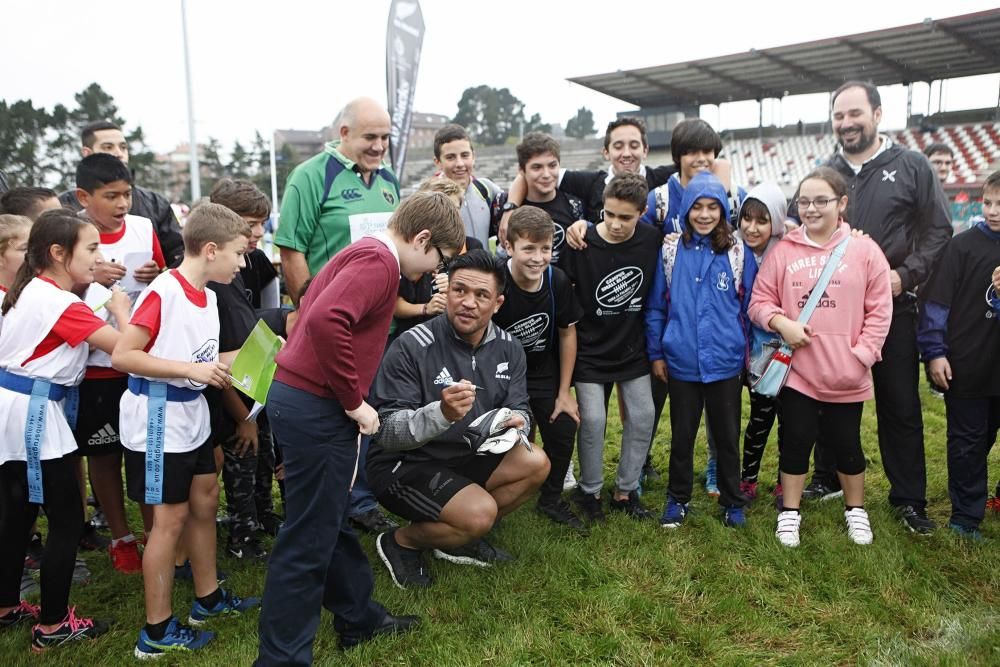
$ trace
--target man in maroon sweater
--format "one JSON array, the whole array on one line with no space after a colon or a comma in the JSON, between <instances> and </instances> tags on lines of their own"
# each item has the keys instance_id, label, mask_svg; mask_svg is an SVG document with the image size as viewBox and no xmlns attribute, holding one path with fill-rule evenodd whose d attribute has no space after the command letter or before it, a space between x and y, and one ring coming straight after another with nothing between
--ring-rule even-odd
<instances>
[{"instance_id":1,"label":"man in maroon sweater","mask_svg":"<svg viewBox=\"0 0 1000 667\"><path fill-rule=\"evenodd\" d=\"M341 251L317 274L300 306L298 323L277 358L278 368L267 402L268 414L285 463L286 519L270 558L259 628L260 645L256 665L311 665L313 644L322 606L332 612L342 647L349 648L380 634L409 630L419 621L414 616L393 616L371 597L374 585L371 568L357 538L347 523L348 497L356 470L360 434L374 434L379 428L378 414L365 400L380 359L394 309L400 276L416 281L452 258L464 244L464 227L454 203L441 193L424 192L413 195L393 213L387 232L362 239Z\"/></svg>"}]
</instances>

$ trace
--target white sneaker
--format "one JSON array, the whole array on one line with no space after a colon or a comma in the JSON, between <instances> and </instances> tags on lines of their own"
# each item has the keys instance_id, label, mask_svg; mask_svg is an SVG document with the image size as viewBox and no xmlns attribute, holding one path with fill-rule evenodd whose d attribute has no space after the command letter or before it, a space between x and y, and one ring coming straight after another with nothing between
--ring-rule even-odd
<instances>
[{"instance_id":1,"label":"white sneaker","mask_svg":"<svg viewBox=\"0 0 1000 667\"><path fill-rule=\"evenodd\" d=\"M800 542L799 532L800 534L801 515L799 512L787 511L783 511L778 514L775 535L781 544L787 547L797 547Z\"/></svg>"},{"instance_id":2,"label":"white sneaker","mask_svg":"<svg viewBox=\"0 0 1000 667\"><path fill-rule=\"evenodd\" d=\"M563 486L563 490L566 491L572 490L578 486L578 483L575 477L572 465L570 465L565 476Z\"/></svg>"},{"instance_id":3,"label":"white sneaker","mask_svg":"<svg viewBox=\"0 0 1000 667\"><path fill-rule=\"evenodd\" d=\"M873 540L873 536L867 512L862 508L855 508L845 512L845 518L848 532L848 536L855 544L864 545L871 544Z\"/></svg>"}]
</instances>

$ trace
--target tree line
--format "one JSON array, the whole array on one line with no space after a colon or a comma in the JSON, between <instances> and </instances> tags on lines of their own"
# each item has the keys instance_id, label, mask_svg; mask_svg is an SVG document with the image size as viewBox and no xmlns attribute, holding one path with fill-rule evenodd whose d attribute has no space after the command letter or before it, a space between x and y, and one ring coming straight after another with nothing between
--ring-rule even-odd
<instances>
[{"instance_id":1,"label":"tree line","mask_svg":"<svg viewBox=\"0 0 1000 667\"><path fill-rule=\"evenodd\" d=\"M181 200L190 202L190 187L186 169L175 177L166 163L157 160L153 151L147 146L141 125L132 128L120 113L112 96L95 81L75 95L71 105L57 104L50 109L38 106L30 99L8 101L0 98L0 167L7 175L11 186L46 186L62 191L74 187L76 165L80 157L80 132L86 124L100 120L110 120L124 129L130 148L129 164L137 183L162 193L179 192ZM459 101L453 121L466 127L479 145L501 145L514 142L526 133L533 131L551 132L551 124L543 121L537 112L526 118L523 102L507 89L481 85L465 89ZM224 177L248 179L266 192L270 191L269 142L257 131L249 142L234 141L228 152L217 138L209 137L204 144L200 163L202 193L208 192L217 180ZM565 125L566 136L583 139L595 133L593 113L584 106ZM284 145L276 157L277 180L280 196L289 172L295 165L311 156L297 154L291 146Z\"/></svg>"}]
</instances>

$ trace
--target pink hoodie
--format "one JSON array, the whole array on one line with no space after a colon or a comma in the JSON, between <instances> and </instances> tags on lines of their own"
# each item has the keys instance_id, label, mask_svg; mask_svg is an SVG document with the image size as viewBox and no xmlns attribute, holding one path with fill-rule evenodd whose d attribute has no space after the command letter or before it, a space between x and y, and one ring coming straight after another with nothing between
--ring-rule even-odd
<instances>
[{"instance_id":1,"label":"pink hoodie","mask_svg":"<svg viewBox=\"0 0 1000 667\"><path fill-rule=\"evenodd\" d=\"M853 238L809 322L814 334L810 343L794 352L788 386L819 401L841 403L864 401L873 397L870 367L881 358L881 350L889 329L892 313L892 298L887 260L878 245L869 238ZM748 313L754 323L769 331L768 322L778 313L794 320L798 317L834 247L850 232L850 227L842 220L832 238L821 248L807 240L804 226L794 230L766 254L755 282Z\"/></svg>"}]
</instances>

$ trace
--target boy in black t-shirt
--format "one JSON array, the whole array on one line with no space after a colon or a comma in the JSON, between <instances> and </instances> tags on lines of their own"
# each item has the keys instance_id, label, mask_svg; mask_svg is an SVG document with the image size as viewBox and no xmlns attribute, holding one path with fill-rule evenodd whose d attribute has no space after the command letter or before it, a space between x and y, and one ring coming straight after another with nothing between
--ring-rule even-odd
<instances>
[{"instance_id":1,"label":"boy in black t-shirt","mask_svg":"<svg viewBox=\"0 0 1000 667\"><path fill-rule=\"evenodd\" d=\"M213 440L223 451L223 480L230 519L227 551L235 558L265 558L267 554L257 535L258 529L275 536L281 521L273 512L272 488L274 469L274 450L265 411L261 411L255 420L246 420L254 401L233 388L215 392L212 404ZM256 246L263 234L263 226L272 210L268 198L249 181L221 179L212 190L209 200L231 209L246 220L252 231L244 266L230 284L209 283L208 287L217 293L220 325L220 353L239 350L259 319L257 309L272 309L278 306L277 274L268 257Z\"/></svg>"},{"instance_id":2,"label":"boy in black t-shirt","mask_svg":"<svg viewBox=\"0 0 1000 667\"><path fill-rule=\"evenodd\" d=\"M565 243L567 229L575 222L584 217L584 205L581 199L558 188L560 173L560 144L554 139L545 133L533 132L526 135L520 144L516 146L519 168L519 175L527 189L523 204L540 208L549 215L555 226L552 242L552 264L557 266ZM513 210L517 207L511 202L508 206L506 192L497 197L497 204L501 210Z\"/></svg>"},{"instance_id":3,"label":"boy in black t-shirt","mask_svg":"<svg viewBox=\"0 0 1000 667\"><path fill-rule=\"evenodd\" d=\"M510 218L506 232L505 247L510 257L506 264L507 278L503 304L492 319L498 325L517 338L525 349L527 368L526 380L531 409L551 465L549 474L541 488L537 510L555 522L583 530L583 524L562 498L563 481L570 465L579 417L578 405L570 389L577 354L576 323L583 314L564 271L552 266L554 222L546 212L531 205L517 209Z\"/></svg>"},{"instance_id":4,"label":"boy in black t-shirt","mask_svg":"<svg viewBox=\"0 0 1000 667\"><path fill-rule=\"evenodd\" d=\"M956 534L978 541L983 539L978 526L984 518L988 492L987 458L1000 426L1000 333L995 312L996 293L992 283L994 270L1000 263L1000 171L987 177L983 193L983 216L969 229L950 240L927 286L921 290L922 305L918 335L918 343L932 382L944 391L947 419L948 486L952 509L949 526Z\"/></svg>"},{"instance_id":5,"label":"boy in black t-shirt","mask_svg":"<svg viewBox=\"0 0 1000 667\"><path fill-rule=\"evenodd\" d=\"M647 189L645 179L635 174L622 174L612 179L605 190L603 222L587 230L585 250L566 249L561 266L573 282L584 314L577 327L578 353L574 377L581 418L578 441L581 480L574 499L590 520L603 519L599 493L603 485L603 451L608 401L613 385L617 382L624 407L621 453L613 496L609 500L610 507L637 518L648 518L653 515L638 502L639 479L652 434L654 415L645 342L643 308L661 248L662 233L648 225L636 225L645 208Z\"/></svg>"}]
</instances>

